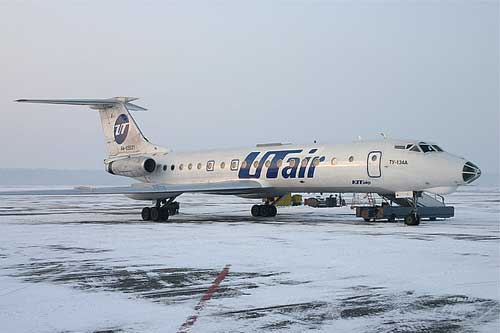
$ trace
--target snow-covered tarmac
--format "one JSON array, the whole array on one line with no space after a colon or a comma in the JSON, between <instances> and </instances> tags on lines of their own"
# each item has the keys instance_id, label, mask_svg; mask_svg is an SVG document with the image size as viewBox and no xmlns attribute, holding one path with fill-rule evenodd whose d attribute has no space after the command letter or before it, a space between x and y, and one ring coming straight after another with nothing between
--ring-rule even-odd
<instances>
[{"instance_id":1,"label":"snow-covered tarmac","mask_svg":"<svg viewBox=\"0 0 500 333\"><path fill-rule=\"evenodd\" d=\"M145 223L138 218L142 203L119 196L97 197L5 197L0 200L0 332L176 332L194 310L200 299L226 264L231 264L229 273L199 315L189 332L323 331L328 332L452 332L459 331L498 332L500 328L500 194L497 188L471 187L447 197L447 203L455 206L456 217L447 221L423 222L419 227L408 227L401 223L365 223L356 218L350 208L323 208L298 207L280 208L277 218L258 220L250 217L249 210L254 201L233 197L186 195L180 196L181 214L166 223Z\"/></svg>"}]
</instances>

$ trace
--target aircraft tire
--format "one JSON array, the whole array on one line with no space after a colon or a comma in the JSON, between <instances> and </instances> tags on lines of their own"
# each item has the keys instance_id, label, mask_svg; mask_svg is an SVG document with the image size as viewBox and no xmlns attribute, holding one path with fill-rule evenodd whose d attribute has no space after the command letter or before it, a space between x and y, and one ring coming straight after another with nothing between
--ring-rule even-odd
<instances>
[{"instance_id":1,"label":"aircraft tire","mask_svg":"<svg viewBox=\"0 0 500 333\"><path fill-rule=\"evenodd\" d=\"M258 205L253 205L251 209L251 213L253 217L259 217L260 215L260 206Z\"/></svg>"},{"instance_id":2,"label":"aircraft tire","mask_svg":"<svg viewBox=\"0 0 500 333\"><path fill-rule=\"evenodd\" d=\"M265 217L269 217L270 215L270 211L269 207L271 206L265 205L260 205L260 210L259 208L260 214L260 216Z\"/></svg>"},{"instance_id":3,"label":"aircraft tire","mask_svg":"<svg viewBox=\"0 0 500 333\"><path fill-rule=\"evenodd\" d=\"M277 214L277 210L276 206L272 205L268 206L269 208L269 217L275 217Z\"/></svg>"},{"instance_id":4,"label":"aircraft tire","mask_svg":"<svg viewBox=\"0 0 500 333\"><path fill-rule=\"evenodd\" d=\"M156 207L152 207L151 210L151 220L156 222L160 221L160 209Z\"/></svg>"},{"instance_id":5,"label":"aircraft tire","mask_svg":"<svg viewBox=\"0 0 500 333\"><path fill-rule=\"evenodd\" d=\"M406 225L411 226L416 226L420 224L420 216L412 213L406 216L404 221Z\"/></svg>"},{"instance_id":6,"label":"aircraft tire","mask_svg":"<svg viewBox=\"0 0 500 333\"><path fill-rule=\"evenodd\" d=\"M179 204L177 202L171 203L173 204L168 205L168 215L170 216L177 215L178 213L179 208Z\"/></svg>"},{"instance_id":7,"label":"aircraft tire","mask_svg":"<svg viewBox=\"0 0 500 333\"><path fill-rule=\"evenodd\" d=\"M148 207L144 207L141 212L141 216L144 221L149 221L151 218L151 209Z\"/></svg>"},{"instance_id":8,"label":"aircraft tire","mask_svg":"<svg viewBox=\"0 0 500 333\"><path fill-rule=\"evenodd\" d=\"M167 207L162 207L159 209L160 215L159 220L162 221L167 221L169 217L169 208Z\"/></svg>"}]
</instances>

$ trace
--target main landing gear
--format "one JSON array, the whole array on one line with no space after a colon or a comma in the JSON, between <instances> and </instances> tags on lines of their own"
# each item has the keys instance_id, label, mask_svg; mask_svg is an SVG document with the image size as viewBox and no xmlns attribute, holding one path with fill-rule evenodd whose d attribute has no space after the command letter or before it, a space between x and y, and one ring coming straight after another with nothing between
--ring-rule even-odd
<instances>
[{"instance_id":1,"label":"main landing gear","mask_svg":"<svg viewBox=\"0 0 500 333\"><path fill-rule=\"evenodd\" d=\"M277 213L277 208L273 205L263 204L265 205L253 205L251 209L251 213L253 217L275 217Z\"/></svg>"},{"instance_id":2,"label":"main landing gear","mask_svg":"<svg viewBox=\"0 0 500 333\"><path fill-rule=\"evenodd\" d=\"M174 201L176 199L171 197L168 201L165 199L156 201L156 205L153 207L143 207L141 214L143 221L149 221L149 220L157 222L162 221L167 221L169 217L175 215L179 213L179 203Z\"/></svg>"},{"instance_id":3,"label":"main landing gear","mask_svg":"<svg viewBox=\"0 0 500 333\"><path fill-rule=\"evenodd\" d=\"M251 213L253 217L275 217L277 214L277 209L275 205L276 201L277 201L276 198L268 198L263 205L253 205L251 209Z\"/></svg>"}]
</instances>

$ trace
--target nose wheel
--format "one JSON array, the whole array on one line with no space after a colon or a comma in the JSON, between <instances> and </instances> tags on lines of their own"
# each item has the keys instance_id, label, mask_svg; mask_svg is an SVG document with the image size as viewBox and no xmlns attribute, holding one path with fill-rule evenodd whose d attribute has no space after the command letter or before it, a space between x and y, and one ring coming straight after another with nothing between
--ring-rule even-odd
<instances>
[{"instance_id":1,"label":"nose wheel","mask_svg":"<svg viewBox=\"0 0 500 333\"><path fill-rule=\"evenodd\" d=\"M412 214L407 215L404 220L405 224L409 226L416 226L420 224L420 221L421 219L419 215L415 213L410 213Z\"/></svg>"},{"instance_id":2,"label":"nose wheel","mask_svg":"<svg viewBox=\"0 0 500 333\"><path fill-rule=\"evenodd\" d=\"M418 197L422 194L414 191L413 194L413 210L410 214L405 217L404 221L406 225L411 226L416 226L420 224L421 219L419 215L418 214Z\"/></svg>"},{"instance_id":3,"label":"nose wheel","mask_svg":"<svg viewBox=\"0 0 500 333\"><path fill-rule=\"evenodd\" d=\"M152 207L144 207L141 212L141 216L144 221L153 221L157 222L164 221L168 221L169 217L175 215L179 213L179 203L172 200L176 198L172 198L168 200L158 200L156 206Z\"/></svg>"}]
</instances>

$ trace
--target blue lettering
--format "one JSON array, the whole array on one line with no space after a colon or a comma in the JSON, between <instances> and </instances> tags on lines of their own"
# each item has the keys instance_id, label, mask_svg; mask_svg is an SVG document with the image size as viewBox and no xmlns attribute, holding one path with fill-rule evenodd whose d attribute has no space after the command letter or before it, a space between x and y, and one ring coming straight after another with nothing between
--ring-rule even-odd
<instances>
[{"instance_id":1,"label":"blue lettering","mask_svg":"<svg viewBox=\"0 0 500 333\"><path fill-rule=\"evenodd\" d=\"M279 172L278 161L283 160L288 154L297 153L301 153L303 150L288 150L286 151L270 151L265 153L262 158L259 162L254 174L250 174L250 169L260 153L261 152L251 152L245 159L239 171L238 177L243 179L254 178L260 178L261 173L263 167L270 156L275 155L270 162L270 165L267 171L266 176L268 178L277 178Z\"/></svg>"},{"instance_id":2,"label":"blue lettering","mask_svg":"<svg viewBox=\"0 0 500 333\"><path fill-rule=\"evenodd\" d=\"M283 168L282 173L283 178L287 179L288 178L296 178L297 169L300 162L300 159L298 158L291 158L287 161L290 165L288 166Z\"/></svg>"},{"instance_id":3,"label":"blue lettering","mask_svg":"<svg viewBox=\"0 0 500 333\"><path fill-rule=\"evenodd\" d=\"M301 163L301 168L300 166L298 178L304 178L305 176L305 172L311 158L312 157L306 157ZM303 161L305 160L306 162Z\"/></svg>"},{"instance_id":4,"label":"blue lettering","mask_svg":"<svg viewBox=\"0 0 500 333\"><path fill-rule=\"evenodd\" d=\"M314 157L311 163L311 165L308 171L307 176L308 178L312 178L314 175L315 170L316 166L316 161L318 161L318 163L325 161L325 156L321 156L323 157Z\"/></svg>"},{"instance_id":5,"label":"blue lettering","mask_svg":"<svg viewBox=\"0 0 500 333\"><path fill-rule=\"evenodd\" d=\"M283 167L281 171L281 176L286 179L291 178L305 178L307 173L307 178L313 178L317 164L321 162L325 161L325 156L310 156L304 157L302 164L299 157L290 157L285 163L285 158L290 154L298 154L303 152L303 150L295 149L297 150L289 150L269 151L264 153L256 166L254 165L258 159L258 157L261 152L255 151L248 154L242 163L237 176L241 179L260 178L261 176L263 167L267 164L268 165L266 175L266 179L274 179L279 177L281 164L288 163L288 165ZM308 153L312 154L316 153L317 149L310 149ZM250 170L253 166L255 169L252 174Z\"/></svg>"}]
</instances>

